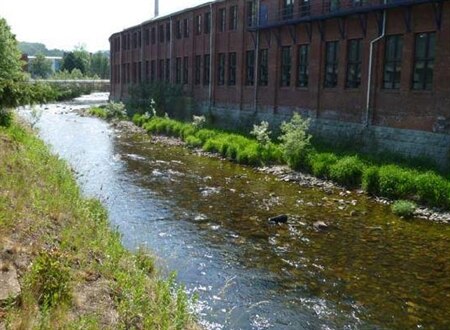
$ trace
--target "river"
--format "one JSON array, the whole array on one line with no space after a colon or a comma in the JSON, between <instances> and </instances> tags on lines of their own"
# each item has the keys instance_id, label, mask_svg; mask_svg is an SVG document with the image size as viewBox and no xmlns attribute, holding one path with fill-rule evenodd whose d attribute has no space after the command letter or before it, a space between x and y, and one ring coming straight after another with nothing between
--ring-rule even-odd
<instances>
[{"instance_id":1,"label":"river","mask_svg":"<svg viewBox=\"0 0 450 330\"><path fill-rule=\"evenodd\" d=\"M95 118L81 117L73 111L91 102L102 101L106 94L82 98L76 102L47 105L37 125L40 135L54 151L70 163L85 194L99 198L108 209L112 226L122 234L124 246L133 250L143 245L153 251L164 274L176 270L178 282L185 284L187 292L200 296L195 308L203 325L209 329L450 329L450 226L415 219L407 221L392 215L388 207L356 193L344 194L339 190L325 192L319 189L303 187L228 161L197 155L182 147L154 144L146 135L117 130L104 121ZM289 214L288 224L274 225L267 222L268 217L283 213ZM320 220L329 224L327 230L317 231L312 224Z\"/></svg>"}]
</instances>

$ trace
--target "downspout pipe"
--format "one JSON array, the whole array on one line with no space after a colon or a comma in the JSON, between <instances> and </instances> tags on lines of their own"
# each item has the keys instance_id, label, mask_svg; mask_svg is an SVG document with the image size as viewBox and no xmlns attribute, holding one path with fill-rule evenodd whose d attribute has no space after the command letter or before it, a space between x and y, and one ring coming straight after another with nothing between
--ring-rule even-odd
<instances>
[{"instance_id":1,"label":"downspout pipe","mask_svg":"<svg viewBox=\"0 0 450 330\"><path fill-rule=\"evenodd\" d=\"M370 51L369 56L368 73L367 88L366 103L364 125L365 128L369 127L370 123L370 110L371 98L372 82L373 60L373 55L375 43L384 38L386 31L386 9L384 9L383 14L382 30L381 34L370 42Z\"/></svg>"},{"instance_id":2,"label":"downspout pipe","mask_svg":"<svg viewBox=\"0 0 450 330\"><path fill-rule=\"evenodd\" d=\"M169 33L170 37L170 41L169 56L170 60L169 73L169 83L172 84L174 83L174 76L173 72L176 64L173 62L175 62L173 56L174 39L173 30L173 16L170 16L170 24L169 22L170 29Z\"/></svg>"},{"instance_id":3,"label":"downspout pipe","mask_svg":"<svg viewBox=\"0 0 450 330\"><path fill-rule=\"evenodd\" d=\"M213 59L215 54L213 52L214 48L213 47L213 34L215 31L215 23L213 19L213 5L211 2L209 6L210 8L210 38L209 43L210 41L210 53L209 74L209 88L208 92L209 104L209 110L210 112L213 104L213 92L212 87L213 81L213 69L214 71L213 64Z\"/></svg>"},{"instance_id":4,"label":"downspout pipe","mask_svg":"<svg viewBox=\"0 0 450 330\"><path fill-rule=\"evenodd\" d=\"M259 60L260 37L260 32L257 28L256 33L256 43L254 61L254 101L253 99L254 105L254 113L256 114L258 111L258 90L259 72L258 68ZM258 27L260 22L260 1L258 0L257 2L257 6L256 13L257 11L256 22L256 26Z\"/></svg>"}]
</instances>

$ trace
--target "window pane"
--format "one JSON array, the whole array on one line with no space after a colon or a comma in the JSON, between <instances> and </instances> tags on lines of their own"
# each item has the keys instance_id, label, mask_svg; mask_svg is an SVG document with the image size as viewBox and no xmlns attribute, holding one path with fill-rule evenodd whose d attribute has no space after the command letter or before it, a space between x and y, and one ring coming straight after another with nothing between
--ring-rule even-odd
<instances>
[{"instance_id":1,"label":"window pane","mask_svg":"<svg viewBox=\"0 0 450 330\"><path fill-rule=\"evenodd\" d=\"M423 33L422 34L418 34L416 37L416 44L415 53L416 59L423 59L427 57L427 47L428 41L427 34Z\"/></svg>"}]
</instances>

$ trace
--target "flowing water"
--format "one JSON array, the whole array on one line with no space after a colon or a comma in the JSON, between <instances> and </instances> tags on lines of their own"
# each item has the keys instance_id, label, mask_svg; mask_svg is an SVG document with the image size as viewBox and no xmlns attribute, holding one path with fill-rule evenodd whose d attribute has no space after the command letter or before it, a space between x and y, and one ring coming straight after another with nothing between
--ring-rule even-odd
<instances>
[{"instance_id":1,"label":"flowing water","mask_svg":"<svg viewBox=\"0 0 450 330\"><path fill-rule=\"evenodd\" d=\"M105 122L95 118L80 117L69 109L80 108L79 104L49 104L38 124L41 137L74 168L83 191L88 195L100 198L108 209L112 225L122 233L124 244L131 250L143 245L154 251L163 270L177 272L179 282L184 283L188 292L199 294L199 301L195 307L204 326L213 329L450 329L450 226L418 220L406 221L392 215L388 207L356 194L341 196L339 190L329 193L292 183L279 181L276 177L225 161L196 155L181 147L152 144L148 136L116 130ZM290 215L287 225L269 224L266 218L283 213ZM326 231L316 231L312 224L320 220L330 225Z\"/></svg>"}]
</instances>

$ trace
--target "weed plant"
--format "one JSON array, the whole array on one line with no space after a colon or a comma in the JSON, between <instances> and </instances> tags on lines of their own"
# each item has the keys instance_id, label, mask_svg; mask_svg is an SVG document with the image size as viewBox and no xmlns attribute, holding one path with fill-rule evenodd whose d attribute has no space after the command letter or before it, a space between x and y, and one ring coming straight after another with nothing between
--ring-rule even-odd
<instances>
[{"instance_id":1,"label":"weed plant","mask_svg":"<svg viewBox=\"0 0 450 330\"><path fill-rule=\"evenodd\" d=\"M405 218L409 218L413 215L416 208L416 204L410 201L406 200L396 200L391 206L392 212L397 215Z\"/></svg>"}]
</instances>

